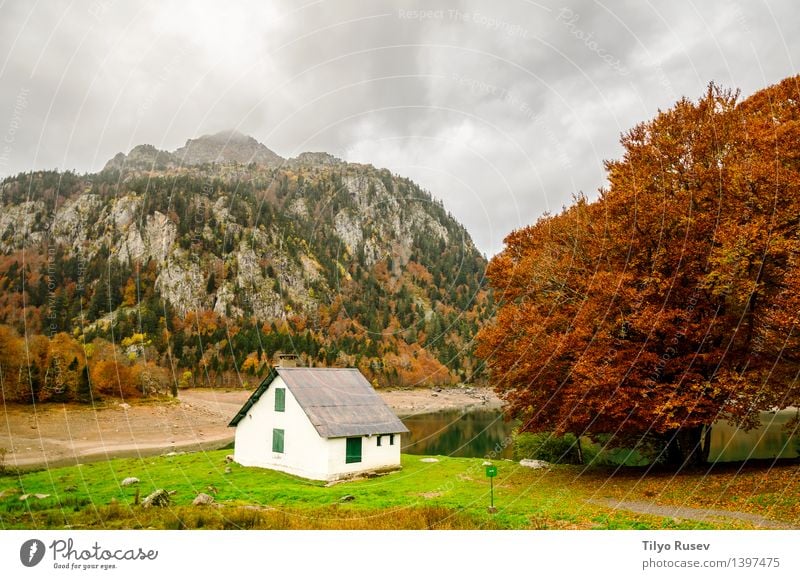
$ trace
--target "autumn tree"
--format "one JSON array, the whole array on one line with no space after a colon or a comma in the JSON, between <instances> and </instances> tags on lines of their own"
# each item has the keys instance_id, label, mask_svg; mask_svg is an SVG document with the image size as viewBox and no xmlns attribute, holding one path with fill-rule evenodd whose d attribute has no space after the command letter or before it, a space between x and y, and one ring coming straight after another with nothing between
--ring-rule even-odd
<instances>
[{"instance_id":1,"label":"autumn tree","mask_svg":"<svg viewBox=\"0 0 800 579\"><path fill-rule=\"evenodd\" d=\"M797 309L800 292L798 220L800 213L800 93L796 76L738 103L738 94L712 85L698 103L685 99L622 136L623 158L607 163L609 185L594 203L579 197L571 207L506 237L506 248L489 264L488 275L500 304L495 321L480 331L478 354L486 360L497 388L512 415L523 420L523 430L661 437L665 444L664 459L678 466L706 458L711 424L722 417L748 428L756 424L760 410L786 407L800 402Z\"/></svg>"},{"instance_id":2,"label":"autumn tree","mask_svg":"<svg viewBox=\"0 0 800 579\"><path fill-rule=\"evenodd\" d=\"M23 371L24 357L23 343L15 332L8 326L0 325L0 399L3 403L20 400L26 397L27 384L25 380Z\"/></svg>"}]
</instances>

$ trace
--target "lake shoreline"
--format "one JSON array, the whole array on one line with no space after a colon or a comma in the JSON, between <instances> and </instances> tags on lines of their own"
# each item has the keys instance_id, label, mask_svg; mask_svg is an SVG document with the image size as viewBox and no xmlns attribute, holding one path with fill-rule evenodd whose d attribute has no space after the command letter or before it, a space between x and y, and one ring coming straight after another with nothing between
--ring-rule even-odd
<instances>
[{"instance_id":1,"label":"lake shoreline","mask_svg":"<svg viewBox=\"0 0 800 579\"><path fill-rule=\"evenodd\" d=\"M10 404L3 407L4 415L0 423L0 448L6 448L5 467L24 470L70 465L122 457L151 456L175 452L187 452L220 449L233 442L234 432L227 424L252 393L248 390L201 389L181 390L177 401L172 400L162 403L135 401L130 404L109 400L94 408L76 404L42 404L34 406ZM482 385L446 388L384 389L377 391L387 404L402 418L439 411L480 408L499 409L502 403L490 388Z\"/></svg>"}]
</instances>

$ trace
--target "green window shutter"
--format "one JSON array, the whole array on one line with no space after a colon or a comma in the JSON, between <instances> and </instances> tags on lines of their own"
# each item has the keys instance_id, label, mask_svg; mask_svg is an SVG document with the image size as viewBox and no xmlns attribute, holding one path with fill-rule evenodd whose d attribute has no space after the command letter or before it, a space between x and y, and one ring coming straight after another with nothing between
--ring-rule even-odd
<instances>
[{"instance_id":1,"label":"green window shutter","mask_svg":"<svg viewBox=\"0 0 800 579\"><path fill-rule=\"evenodd\" d=\"M377 435L377 446L382 446L381 435Z\"/></svg>"},{"instance_id":2,"label":"green window shutter","mask_svg":"<svg viewBox=\"0 0 800 579\"><path fill-rule=\"evenodd\" d=\"M284 453L284 429L273 429L272 444L272 451L278 453Z\"/></svg>"},{"instance_id":3,"label":"green window shutter","mask_svg":"<svg viewBox=\"0 0 800 579\"><path fill-rule=\"evenodd\" d=\"M274 410L278 412L285 412L285 388L276 388L275 393L275 406Z\"/></svg>"},{"instance_id":4,"label":"green window shutter","mask_svg":"<svg viewBox=\"0 0 800 579\"><path fill-rule=\"evenodd\" d=\"M390 445L394 445L395 436L394 434L390 434Z\"/></svg>"},{"instance_id":5,"label":"green window shutter","mask_svg":"<svg viewBox=\"0 0 800 579\"><path fill-rule=\"evenodd\" d=\"M346 463L357 463L362 461L362 437L356 438L346 438Z\"/></svg>"}]
</instances>

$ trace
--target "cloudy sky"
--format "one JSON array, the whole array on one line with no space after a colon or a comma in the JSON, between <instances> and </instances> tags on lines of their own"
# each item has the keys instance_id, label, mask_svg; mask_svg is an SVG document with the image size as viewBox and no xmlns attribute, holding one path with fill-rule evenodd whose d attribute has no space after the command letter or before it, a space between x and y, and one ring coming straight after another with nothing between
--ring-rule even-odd
<instances>
[{"instance_id":1,"label":"cloudy sky","mask_svg":"<svg viewBox=\"0 0 800 579\"><path fill-rule=\"evenodd\" d=\"M85 2L0 1L0 177L39 167L97 171L116 153L146 142L171 151L190 138L231 128L250 134L284 157L321 149L351 161L368 162L416 179L466 225L481 250L490 256L502 248L503 237L512 229L534 222L544 211L558 211L579 190L593 197L604 182L603 160L620 156L619 134L683 97L699 98L709 81L742 90L743 96L797 72L800 50L795 3L752 1L597 2L589 0L546 0L386 2L381 1L135 2L92 0Z\"/></svg>"}]
</instances>

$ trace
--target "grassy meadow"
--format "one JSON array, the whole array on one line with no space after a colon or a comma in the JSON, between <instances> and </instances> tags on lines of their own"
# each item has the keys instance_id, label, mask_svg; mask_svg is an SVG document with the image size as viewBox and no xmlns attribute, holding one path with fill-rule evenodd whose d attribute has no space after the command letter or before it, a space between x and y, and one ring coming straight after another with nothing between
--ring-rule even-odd
<instances>
[{"instance_id":1,"label":"grassy meadow","mask_svg":"<svg viewBox=\"0 0 800 579\"><path fill-rule=\"evenodd\" d=\"M481 459L437 457L438 462L422 462L420 456L403 455L403 470L385 476L327 485L264 469L226 463L226 450L209 452L116 460L24 473L6 473L0 477L0 528L73 529L200 529L717 529L756 528L760 526L752 517L768 518L776 527L791 528L800 526L798 467L796 461L778 465L722 466L709 473L645 473L640 469L609 470L560 465L543 470L526 469L511 461L495 461L500 470L494 484L497 514L488 514L489 486ZM137 486L120 486L125 477L138 477L140 498L159 488L175 491L169 507L144 508L136 503ZM665 516L658 508L674 506L714 510L713 518ZM200 491L214 496L215 504L207 506L191 506ZM638 512L614 507L619 500L639 505ZM734 511L730 518L718 511ZM648 513L647 505L661 506Z\"/></svg>"}]
</instances>

